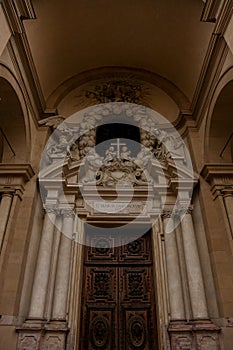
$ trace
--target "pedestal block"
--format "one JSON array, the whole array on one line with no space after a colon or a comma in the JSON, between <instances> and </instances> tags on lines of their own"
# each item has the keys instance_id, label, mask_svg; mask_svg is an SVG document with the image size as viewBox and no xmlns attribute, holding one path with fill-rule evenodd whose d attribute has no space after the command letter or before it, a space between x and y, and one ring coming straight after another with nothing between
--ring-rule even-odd
<instances>
[{"instance_id":1,"label":"pedestal block","mask_svg":"<svg viewBox=\"0 0 233 350\"><path fill-rule=\"evenodd\" d=\"M175 322L171 322L168 328L171 344L171 350L221 350L220 346L219 337L220 329L210 321L195 321L191 322L183 323Z\"/></svg>"},{"instance_id":2,"label":"pedestal block","mask_svg":"<svg viewBox=\"0 0 233 350\"><path fill-rule=\"evenodd\" d=\"M65 350L67 333L68 333L68 328L66 323L56 322L58 323L48 323L33 321L26 321L23 326L16 329L19 334L17 346L17 350Z\"/></svg>"}]
</instances>

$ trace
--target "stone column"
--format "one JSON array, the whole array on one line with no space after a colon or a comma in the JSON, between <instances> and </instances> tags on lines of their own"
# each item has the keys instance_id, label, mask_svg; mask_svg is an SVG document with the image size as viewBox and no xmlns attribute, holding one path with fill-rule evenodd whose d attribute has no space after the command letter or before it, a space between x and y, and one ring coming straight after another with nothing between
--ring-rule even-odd
<instances>
[{"instance_id":1,"label":"stone column","mask_svg":"<svg viewBox=\"0 0 233 350\"><path fill-rule=\"evenodd\" d=\"M4 236L8 220L10 212L10 210L12 202L13 194L9 192L3 192L0 204L0 253L3 244Z\"/></svg>"},{"instance_id":2,"label":"stone column","mask_svg":"<svg viewBox=\"0 0 233 350\"><path fill-rule=\"evenodd\" d=\"M170 308L171 320L185 320L185 312L183 300L182 285L180 272L180 268L178 254L174 222L174 218L172 217L170 212L165 212L163 216L164 217L165 239L165 248L166 262L168 278L168 286L169 294ZM166 227L169 221L169 226L172 231L166 234Z\"/></svg>"},{"instance_id":3,"label":"stone column","mask_svg":"<svg viewBox=\"0 0 233 350\"><path fill-rule=\"evenodd\" d=\"M52 319L62 320L66 319L68 297L69 287L70 274L71 254L72 241L74 218L74 212L71 210L64 210L63 215L62 234L60 244L58 262L56 277L55 287L54 292L54 302L53 306Z\"/></svg>"},{"instance_id":4,"label":"stone column","mask_svg":"<svg viewBox=\"0 0 233 350\"><path fill-rule=\"evenodd\" d=\"M204 287L201 268L197 245L193 223L191 214L192 208L190 207L186 213L182 217L181 223L183 240L186 266L188 281L191 303L193 318L196 319L208 319L208 314Z\"/></svg>"},{"instance_id":5,"label":"stone column","mask_svg":"<svg viewBox=\"0 0 233 350\"><path fill-rule=\"evenodd\" d=\"M47 289L50 273L50 265L51 261L52 249L54 234L54 224L56 220L56 215L57 211L54 209L46 209L44 220L43 228L41 238L39 251L34 281L32 293L30 309L29 314L29 318L42 319L44 315L45 302L46 302Z\"/></svg>"},{"instance_id":6,"label":"stone column","mask_svg":"<svg viewBox=\"0 0 233 350\"><path fill-rule=\"evenodd\" d=\"M225 189L221 190L221 194L223 195L223 198L225 205L226 212L230 227L232 233L233 235L233 188L231 187L227 188L223 188Z\"/></svg>"}]
</instances>

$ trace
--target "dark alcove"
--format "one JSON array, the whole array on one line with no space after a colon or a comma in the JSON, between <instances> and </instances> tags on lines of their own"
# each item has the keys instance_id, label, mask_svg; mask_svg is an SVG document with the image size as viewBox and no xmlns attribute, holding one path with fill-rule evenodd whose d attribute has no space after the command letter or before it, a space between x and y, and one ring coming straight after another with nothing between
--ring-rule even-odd
<instances>
[{"instance_id":1,"label":"dark alcove","mask_svg":"<svg viewBox=\"0 0 233 350\"><path fill-rule=\"evenodd\" d=\"M131 152L131 156L136 156L140 150L140 130L137 126L129 124L119 123L109 123L111 124L106 124L98 126L96 132L96 140L97 152L102 156L104 156L106 151L111 145L112 143L116 143L117 139L120 139L120 142L124 143Z\"/></svg>"}]
</instances>

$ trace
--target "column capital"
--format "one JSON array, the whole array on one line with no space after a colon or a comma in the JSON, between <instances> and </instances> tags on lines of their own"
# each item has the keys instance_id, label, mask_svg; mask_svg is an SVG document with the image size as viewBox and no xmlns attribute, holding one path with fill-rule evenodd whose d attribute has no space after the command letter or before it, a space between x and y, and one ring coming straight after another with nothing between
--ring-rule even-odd
<instances>
[{"instance_id":1,"label":"column capital","mask_svg":"<svg viewBox=\"0 0 233 350\"><path fill-rule=\"evenodd\" d=\"M220 193L224 198L229 197L233 197L233 185L231 186L227 186L223 187L220 191Z\"/></svg>"},{"instance_id":2,"label":"column capital","mask_svg":"<svg viewBox=\"0 0 233 350\"><path fill-rule=\"evenodd\" d=\"M75 213L74 210L70 209L61 209L61 213L63 216L63 218L74 218Z\"/></svg>"},{"instance_id":3,"label":"column capital","mask_svg":"<svg viewBox=\"0 0 233 350\"><path fill-rule=\"evenodd\" d=\"M14 191L2 191L1 194L2 199L3 197L7 197L12 198L14 194Z\"/></svg>"},{"instance_id":4,"label":"column capital","mask_svg":"<svg viewBox=\"0 0 233 350\"><path fill-rule=\"evenodd\" d=\"M161 214L162 218L164 219L168 219L173 217L174 216L174 212L172 210L168 209L164 209Z\"/></svg>"},{"instance_id":5,"label":"column capital","mask_svg":"<svg viewBox=\"0 0 233 350\"><path fill-rule=\"evenodd\" d=\"M49 205L44 205L44 209L45 213L49 214L53 214L58 215L60 214L60 210L56 207L48 206Z\"/></svg>"},{"instance_id":6,"label":"column capital","mask_svg":"<svg viewBox=\"0 0 233 350\"><path fill-rule=\"evenodd\" d=\"M218 197L224 196L223 192L222 191L226 188L231 189L229 188L233 188L233 164L231 163L220 163L218 164L205 164L201 172L201 176L209 183L211 187L210 189L212 193L214 200Z\"/></svg>"},{"instance_id":7,"label":"column capital","mask_svg":"<svg viewBox=\"0 0 233 350\"><path fill-rule=\"evenodd\" d=\"M175 215L179 216L185 214L191 214L193 210L193 205L189 204L181 203L176 207L178 208L175 208Z\"/></svg>"}]
</instances>

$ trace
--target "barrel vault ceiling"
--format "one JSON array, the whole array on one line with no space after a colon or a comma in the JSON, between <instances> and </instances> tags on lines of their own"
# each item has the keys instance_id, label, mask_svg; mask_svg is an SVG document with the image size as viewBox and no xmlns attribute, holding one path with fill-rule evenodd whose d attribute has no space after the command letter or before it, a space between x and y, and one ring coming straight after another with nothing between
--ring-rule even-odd
<instances>
[{"instance_id":1,"label":"barrel vault ceiling","mask_svg":"<svg viewBox=\"0 0 233 350\"><path fill-rule=\"evenodd\" d=\"M200 21L204 3L200 0L119 0L115 1L105 0L71 0L67 1L57 0L33 0L37 20L25 21L25 27L33 58L45 98L49 97L58 86L68 79L90 69L114 66L144 69L157 74L167 79L177 86L191 101L196 87L214 24Z\"/></svg>"}]
</instances>

